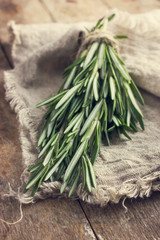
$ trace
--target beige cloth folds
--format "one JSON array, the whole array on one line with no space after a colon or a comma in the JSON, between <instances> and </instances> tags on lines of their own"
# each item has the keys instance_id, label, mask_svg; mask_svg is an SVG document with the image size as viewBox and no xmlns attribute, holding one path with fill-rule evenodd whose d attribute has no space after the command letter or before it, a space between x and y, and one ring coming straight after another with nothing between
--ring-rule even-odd
<instances>
[{"instance_id":1,"label":"beige cloth folds","mask_svg":"<svg viewBox=\"0 0 160 240\"><path fill-rule=\"evenodd\" d=\"M141 131L131 134L132 142L124 138L120 141L113 137L111 146L109 147L103 145L99 156L96 161L95 168L98 184L98 188L93 190L91 194L87 192L81 191L81 183L79 186L73 198L79 198L87 202L104 206L110 201L117 203L122 198L128 197L131 198L149 196L152 191L160 190L160 130L159 126L160 116L159 104L160 90L160 15L160 11L156 10L148 13L134 15L116 10L106 12L108 16L115 12L117 16L107 25L107 30L111 31L115 34L121 34L128 35L128 39L119 40L120 54L137 85L146 91L141 90L145 101L145 105L142 109L144 115L145 131ZM37 138L41 123L41 118L45 111L44 107L38 109L34 106L44 99L56 93L62 82L62 73L64 69L74 58L78 49L78 37L80 31L85 31L85 27L89 28L93 26L93 23L83 23L69 24L55 23L31 25L17 25L12 21L9 26L10 31L14 36L14 42L12 52L15 69L5 72L4 77L6 92L6 97L10 104L17 114L19 120L20 136L23 156L24 168L37 161L38 148L36 146ZM27 193L18 195L19 200L23 203L33 202L39 199L43 199L50 196L54 197L59 196L60 182L53 183L43 183L39 190L32 199ZM26 182L29 176L25 173L22 181ZM63 196L67 196L67 190Z\"/></svg>"}]
</instances>

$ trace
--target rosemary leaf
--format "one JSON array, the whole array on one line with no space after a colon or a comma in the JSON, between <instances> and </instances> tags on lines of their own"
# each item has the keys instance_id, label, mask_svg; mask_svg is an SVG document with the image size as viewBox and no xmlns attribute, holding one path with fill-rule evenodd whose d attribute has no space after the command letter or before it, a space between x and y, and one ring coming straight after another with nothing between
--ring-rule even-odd
<instances>
[{"instance_id":1,"label":"rosemary leaf","mask_svg":"<svg viewBox=\"0 0 160 240\"><path fill-rule=\"evenodd\" d=\"M74 155L67 168L64 176L64 182L66 181L72 172L75 166L82 154L86 143L86 141L82 142L81 144Z\"/></svg>"},{"instance_id":2,"label":"rosemary leaf","mask_svg":"<svg viewBox=\"0 0 160 240\"><path fill-rule=\"evenodd\" d=\"M99 45L99 43L98 42L94 42L91 46L90 50L89 50L83 65L83 68L85 68L91 61Z\"/></svg>"},{"instance_id":3,"label":"rosemary leaf","mask_svg":"<svg viewBox=\"0 0 160 240\"><path fill-rule=\"evenodd\" d=\"M51 169L50 169L45 178L44 181L48 180L50 177L55 171L60 164L63 160L67 154L67 153L66 151L63 155Z\"/></svg>"},{"instance_id":4,"label":"rosemary leaf","mask_svg":"<svg viewBox=\"0 0 160 240\"><path fill-rule=\"evenodd\" d=\"M96 116L101 107L103 103L103 100L102 100L96 104L89 116L83 126L80 133L80 136L85 132L88 126L89 126Z\"/></svg>"}]
</instances>

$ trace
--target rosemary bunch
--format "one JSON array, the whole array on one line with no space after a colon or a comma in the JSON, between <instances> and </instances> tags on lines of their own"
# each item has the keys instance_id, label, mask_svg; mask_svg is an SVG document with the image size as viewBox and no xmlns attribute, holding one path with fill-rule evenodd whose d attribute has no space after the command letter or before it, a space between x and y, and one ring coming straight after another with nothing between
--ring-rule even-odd
<instances>
[{"instance_id":1,"label":"rosemary bunch","mask_svg":"<svg viewBox=\"0 0 160 240\"><path fill-rule=\"evenodd\" d=\"M120 58L114 48L103 39L93 41L71 65L65 69L63 76L65 80L58 93L54 96L38 104L37 107L47 105L47 111L44 116L45 122L38 141L38 146L41 150L38 156L40 160L35 164L31 166L28 170L31 174L30 179L27 184L24 191L26 192L29 188L33 187L32 194L33 196L43 181L52 181L62 180L60 192L63 193L66 187L70 185L69 198L73 193L81 176L82 180L82 188L87 188L90 193L93 187L97 188L96 178L93 166L100 150L102 139L104 136L109 146L110 142L110 136L113 130L116 130L119 138L122 133L129 139L131 139L127 131L138 131L137 124L138 122L143 130L144 129L143 116L136 99L142 104L144 104L143 99L140 93L127 71L124 63ZM90 32L101 31L104 27L104 19L100 19L95 26ZM116 36L116 38L121 38L126 36ZM114 15L107 19L110 21Z\"/></svg>"}]
</instances>

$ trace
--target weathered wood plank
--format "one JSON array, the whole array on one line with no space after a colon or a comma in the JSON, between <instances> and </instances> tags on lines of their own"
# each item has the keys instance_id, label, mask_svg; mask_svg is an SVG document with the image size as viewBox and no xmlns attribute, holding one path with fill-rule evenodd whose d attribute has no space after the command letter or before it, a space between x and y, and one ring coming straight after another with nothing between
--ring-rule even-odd
<instances>
[{"instance_id":1,"label":"weathered wood plank","mask_svg":"<svg viewBox=\"0 0 160 240\"><path fill-rule=\"evenodd\" d=\"M160 8L160 4L159 0L145 1L147 0L111 0L113 1L107 0L58 0L60 1L54 0L40 0L47 6L48 10L57 21L64 22L90 21L95 21L100 18L104 16L107 9L117 8L121 10L126 11L133 13L137 13L149 11L156 8Z\"/></svg>"},{"instance_id":2,"label":"weathered wood plank","mask_svg":"<svg viewBox=\"0 0 160 240\"><path fill-rule=\"evenodd\" d=\"M50 10L49 8L48 10L48 8L44 1L43 0L39 0L39 2L40 2L42 6L48 14L53 22L57 22L57 21Z\"/></svg>"},{"instance_id":3,"label":"weathered wood plank","mask_svg":"<svg viewBox=\"0 0 160 240\"><path fill-rule=\"evenodd\" d=\"M79 240L91 240L95 239L92 231L89 226L87 221L82 214L80 209L77 205L63 199L59 200L55 199L47 199L49 200L39 202L34 205L24 206L23 209L24 216L23 221L15 225L2 224L0 228L0 234L1 240L5 239L6 240L20 239L27 240L37 240L41 239L48 240L53 239L57 240L61 239L72 240L72 239ZM6 213L2 215L6 217L10 222L11 218L13 222L15 218L18 218L18 204L14 202L8 200L7 203L3 203L5 209L3 211ZM7 212L11 212L10 214L6 214Z\"/></svg>"},{"instance_id":4,"label":"weathered wood plank","mask_svg":"<svg viewBox=\"0 0 160 240\"><path fill-rule=\"evenodd\" d=\"M153 194L150 198L133 200L126 199L125 205L128 209L127 213L120 202L118 205L112 204L108 204L108 206L101 208L98 206L93 206L86 204L82 202L82 206L93 228L97 235L100 240L104 239L105 240L146 240L158 240L160 237L160 194L159 192Z\"/></svg>"},{"instance_id":5,"label":"weathered wood plank","mask_svg":"<svg viewBox=\"0 0 160 240\"><path fill-rule=\"evenodd\" d=\"M88 222L79 205L78 201L73 201L62 199L48 199L29 206L23 206L23 211L24 217L22 221L15 225L8 225L5 223L1 222L0 227L0 240L11 240L15 239L34 240L45 239L43 240L53 239L57 240L62 239L70 240L71 239L84 240L84 239L88 240L96 239ZM9 106L5 99L3 84L3 76L2 69L8 69L9 66L0 48L0 148L1 152L0 157L0 196L0 217L12 223L20 217L19 206L18 202L14 199L7 198L3 199L2 195L8 192L8 182L10 182L12 187L17 190L17 188L20 184L20 177L23 170L22 162L22 158L17 123L16 116Z\"/></svg>"},{"instance_id":6,"label":"weathered wood plank","mask_svg":"<svg viewBox=\"0 0 160 240\"><path fill-rule=\"evenodd\" d=\"M12 20L13 20L17 23L24 23L22 24L29 23L33 23L50 22L51 18L46 11L42 5L39 1L40 0L27 0L29 1L21 0L22 1L14 0L0 0L0 40L3 42L7 42L9 41L9 37L7 31L7 23Z\"/></svg>"},{"instance_id":7,"label":"weathered wood plank","mask_svg":"<svg viewBox=\"0 0 160 240\"><path fill-rule=\"evenodd\" d=\"M6 59L3 53L0 48L0 147L1 151L0 158L1 165L0 172L0 177L2 177L1 182L3 182L3 178L5 178L6 184L10 179L12 183L12 177L20 174L20 166L18 169L14 164L14 160L15 162L16 158L20 161L16 163L21 166L21 160L20 162L21 154L20 144L19 140L17 127L16 118L14 113L10 108L8 104L5 100L5 95L3 85L3 73L2 69L5 70L10 68Z\"/></svg>"},{"instance_id":8,"label":"weathered wood plank","mask_svg":"<svg viewBox=\"0 0 160 240\"><path fill-rule=\"evenodd\" d=\"M52 0L41 0L46 6L54 18L59 22L68 22L89 21L93 21L98 19L104 16L106 8L106 6L102 1L96 0L67 0L69 1L63 0L58 0L60 1Z\"/></svg>"},{"instance_id":9,"label":"weathered wood plank","mask_svg":"<svg viewBox=\"0 0 160 240\"><path fill-rule=\"evenodd\" d=\"M0 70L8 69L9 68L8 65L7 59L5 57L1 49L1 45L0 48Z\"/></svg>"},{"instance_id":10,"label":"weathered wood plank","mask_svg":"<svg viewBox=\"0 0 160 240\"><path fill-rule=\"evenodd\" d=\"M11 56L10 51L11 53L10 44L10 40L11 40L7 30L7 25L9 21L13 20L17 23L23 23L21 24L32 23L40 23L51 22L52 20L51 16L49 15L47 11L38 0L26 0L28 1L23 0L19 1L20 0L0 0L0 40L3 44L5 50L9 57L9 58L11 62Z\"/></svg>"},{"instance_id":11,"label":"weathered wood plank","mask_svg":"<svg viewBox=\"0 0 160 240\"><path fill-rule=\"evenodd\" d=\"M107 7L112 8L118 8L118 9L123 11L127 11L131 13L138 13L150 11L153 9L160 8L160 4L159 0L146 1L146 0L114 0L111 1L107 0L101 0Z\"/></svg>"},{"instance_id":12,"label":"weathered wood plank","mask_svg":"<svg viewBox=\"0 0 160 240\"><path fill-rule=\"evenodd\" d=\"M27 0L29 1L21 0L22 1L16 0L0 0L0 25L1 27L6 25L8 21L12 20L12 19L16 21L16 23L31 23L50 22L51 20L50 16L48 14L44 9L39 0Z\"/></svg>"}]
</instances>

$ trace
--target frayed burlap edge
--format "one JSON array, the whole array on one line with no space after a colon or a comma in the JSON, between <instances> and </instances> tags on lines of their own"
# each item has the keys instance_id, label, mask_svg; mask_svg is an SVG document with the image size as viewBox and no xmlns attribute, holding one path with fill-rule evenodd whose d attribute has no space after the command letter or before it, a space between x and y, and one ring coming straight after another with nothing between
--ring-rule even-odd
<instances>
[{"instance_id":1,"label":"frayed burlap edge","mask_svg":"<svg viewBox=\"0 0 160 240\"><path fill-rule=\"evenodd\" d=\"M106 188L102 194L102 188L101 190L101 194L99 189L93 189L91 194L90 192L90 194L86 191L82 190L82 184L79 184L78 188L74 194L71 198L73 200L81 199L81 200L86 202L90 204L98 205L102 207L104 207L109 201L113 203L117 203L121 200L128 198L135 198L139 197L141 198L148 197L151 195L152 191L160 191L160 182L158 181L160 178L160 171L158 171L150 174L141 178L137 179L136 183L135 180L131 180L124 182L120 188ZM68 194L69 188L66 188L65 192L61 195L59 189L60 191L61 183L59 182L51 182L49 183L43 183L40 187L38 193L37 191L33 198L28 193L22 194L20 190L18 190L18 193L13 190L9 183L9 193L5 195L11 197L15 197L19 202L23 204L27 204L34 203L40 200L46 199L50 197L55 198L63 198L63 197L67 198ZM100 198L98 197L101 196Z\"/></svg>"}]
</instances>

